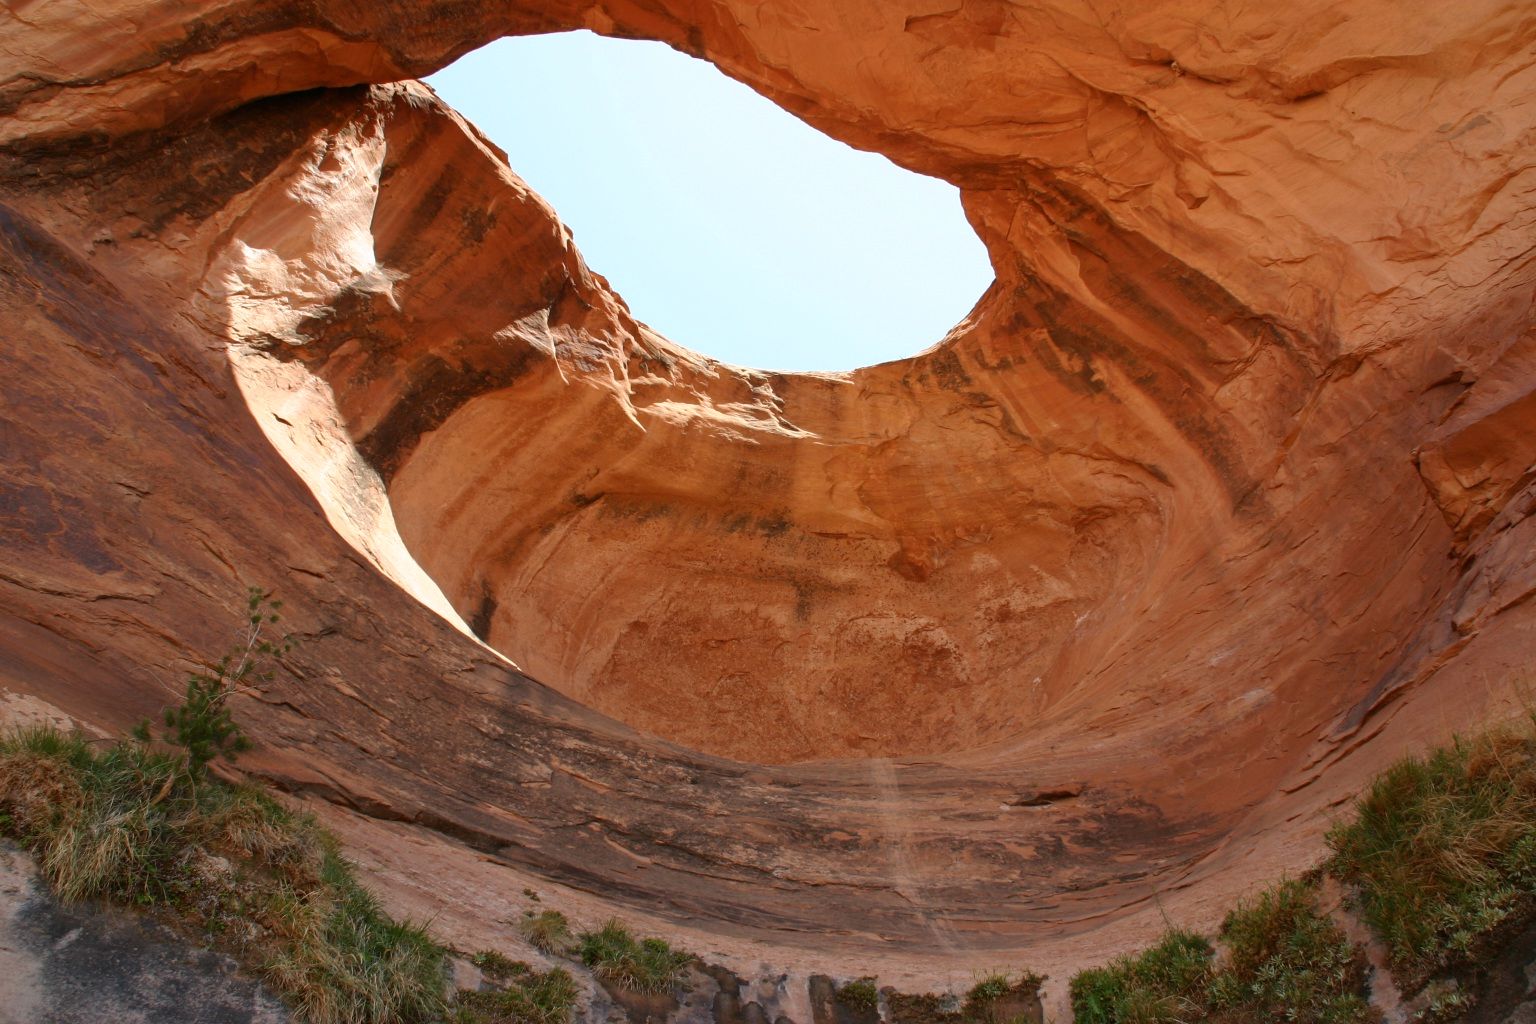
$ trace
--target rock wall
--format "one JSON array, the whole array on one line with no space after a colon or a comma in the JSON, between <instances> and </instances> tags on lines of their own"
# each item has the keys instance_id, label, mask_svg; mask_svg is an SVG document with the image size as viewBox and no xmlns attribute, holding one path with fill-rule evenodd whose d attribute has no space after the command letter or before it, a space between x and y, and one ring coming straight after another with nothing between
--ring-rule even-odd
<instances>
[{"instance_id":1,"label":"rock wall","mask_svg":"<svg viewBox=\"0 0 1536 1024\"><path fill-rule=\"evenodd\" d=\"M1055 972L1134 944L1172 915L1204 925L1235 891L1315 858L1329 811L1403 748L1507 710L1533 651L1533 163L1536 159L1536 13L1523 4L1298 3L1243 10L1188 3L703 3L351 5L141 0L113 8L31 3L0 16L12 68L0 83L0 315L5 326L0 684L110 729L155 711L192 661L219 650L246 583L279 587L304 641L292 670L238 709L262 742L251 766L274 783L396 825L369 857L412 900L417 827L438 833L437 880L489 859L502 879L537 877L667 928L713 936L721 954L784 964L834 953L925 984L1003 957ZM640 324L498 151L421 85L407 81L500 34L579 27L662 40L707 59L828 133L958 184L997 281L948 336L917 357L842 375L767 374L723 365L678 348ZM489 925L482 895L438 886L452 913Z\"/></svg>"}]
</instances>

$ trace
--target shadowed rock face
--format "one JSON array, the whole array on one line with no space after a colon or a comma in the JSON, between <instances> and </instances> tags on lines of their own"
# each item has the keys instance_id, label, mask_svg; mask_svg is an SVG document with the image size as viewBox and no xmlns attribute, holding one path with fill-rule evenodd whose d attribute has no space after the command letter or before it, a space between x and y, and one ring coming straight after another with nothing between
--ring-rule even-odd
<instances>
[{"instance_id":1,"label":"shadowed rock face","mask_svg":"<svg viewBox=\"0 0 1536 1024\"><path fill-rule=\"evenodd\" d=\"M226 956L190 947L185 937L126 912L85 904L64 908L51 896L28 856L7 842L0 846L0 1017L3 1024L120 1024L153 1021L165 1024L288 1024L293 1018L264 986L239 972L238 964Z\"/></svg>"},{"instance_id":2,"label":"shadowed rock face","mask_svg":"<svg viewBox=\"0 0 1536 1024\"><path fill-rule=\"evenodd\" d=\"M1201 924L1235 891L1312 858L1328 811L1403 747L1495 713L1533 651L1536 335L1532 335L1536 18L1521 4L1296 3L1237 12L1185 2L1145 4L632 4L178 5L147 0L113 13L34 4L0 25L16 68L0 85L0 305L5 342L0 682L112 728L155 710L189 659L217 649L245 582L279 586L305 639L293 672L239 709L262 741L257 770L280 785L436 831L478 854L691 926L800 951L838 948L923 970L1016 954L1048 969L1126 946L1162 924L1151 900ZM722 365L676 347L638 323L498 152L419 84L405 82L500 34L579 27L662 40L707 59L831 134L957 184L998 279L949 336L923 355L843 375L769 374Z\"/></svg>"}]
</instances>

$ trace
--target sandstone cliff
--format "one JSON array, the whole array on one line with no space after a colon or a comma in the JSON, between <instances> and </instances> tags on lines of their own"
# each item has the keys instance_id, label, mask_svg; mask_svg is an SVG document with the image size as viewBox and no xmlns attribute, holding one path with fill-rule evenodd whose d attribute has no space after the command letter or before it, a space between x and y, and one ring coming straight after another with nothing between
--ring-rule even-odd
<instances>
[{"instance_id":1,"label":"sandstone cliff","mask_svg":"<svg viewBox=\"0 0 1536 1024\"><path fill-rule=\"evenodd\" d=\"M189 660L215 649L245 583L278 586L306 640L285 681L240 708L262 744L253 765L275 783L358 812L353 835L383 872L469 923L492 916L484 893L518 872L779 963L830 951L927 982L1005 958L1052 970L1137 942L1169 912L1200 925L1234 892L1313 857L1329 811L1403 747L1498 713L1531 660L1536 586L1536 316L1536 13L1525 3L1228 5L1164 2L749 3L744 0L527 4L133 0L113 5L20 3L0 16L0 243L4 373L0 684L112 729L155 711ZM723 365L676 347L639 323L496 149L412 77L503 34L574 28L659 40L706 59L831 135L958 184L997 281L948 336L917 357L844 375L769 374Z\"/></svg>"}]
</instances>

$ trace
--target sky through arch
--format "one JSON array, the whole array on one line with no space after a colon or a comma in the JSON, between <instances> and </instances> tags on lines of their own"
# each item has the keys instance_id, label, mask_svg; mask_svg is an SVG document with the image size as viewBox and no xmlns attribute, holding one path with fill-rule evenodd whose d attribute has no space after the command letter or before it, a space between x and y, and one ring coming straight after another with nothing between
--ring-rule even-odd
<instances>
[{"instance_id":1,"label":"sky through arch","mask_svg":"<svg viewBox=\"0 0 1536 1024\"><path fill-rule=\"evenodd\" d=\"M607 277L638 318L680 344L733 364L773 370L845 370L911 355L939 340L972 306L992 279L984 250L964 219L956 188L832 140L711 66L658 43L606 39L585 31L498 40L427 79L443 98L507 152L512 169L548 200L570 228L590 267Z\"/></svg>"}]
</instances>

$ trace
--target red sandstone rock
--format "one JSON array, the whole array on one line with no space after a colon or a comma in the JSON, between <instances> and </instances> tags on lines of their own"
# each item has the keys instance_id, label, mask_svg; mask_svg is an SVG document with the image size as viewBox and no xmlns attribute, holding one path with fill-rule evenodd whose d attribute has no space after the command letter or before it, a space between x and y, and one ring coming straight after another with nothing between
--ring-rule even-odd
<instances>
[{"instance_id":1,"label":"red sandstone rock","mask_svg":"<svg viewBox=\"0 0 1536 1024\"><path fill-rule=\"evenodd\" d=\"M1184 923L1207 924L1234 892L1313 858L1328 814L1386 759L1507 706L1533 651L1532 183L1536 20L1526 4L1297 3L1231 11L1205 4L805 4L299 5L141 2L116 8L14 5L0 28L12 66L0 87L0 316L5 327L0 684L114 729L156 709L193 656L216 649L246 582L279 586L305 639L294 673L239 710L263 744L254 766L279 785L443 834L433 858L485 856L789 962L833 953L927 982L1008 957L1058 972L1128 946L1161 925L1152 896ZM430 70L500 33L581 26L660 39L701 55L832 134L958 184L999 279L950 336L921 356L844 375L766 374L721 365L680 349L641 326L495 150L418 84L377 84ZM386 877L410 879L412 844L375 851ZM472 627L528 675L465 635Z\"/></svg>"}]
</instances>

